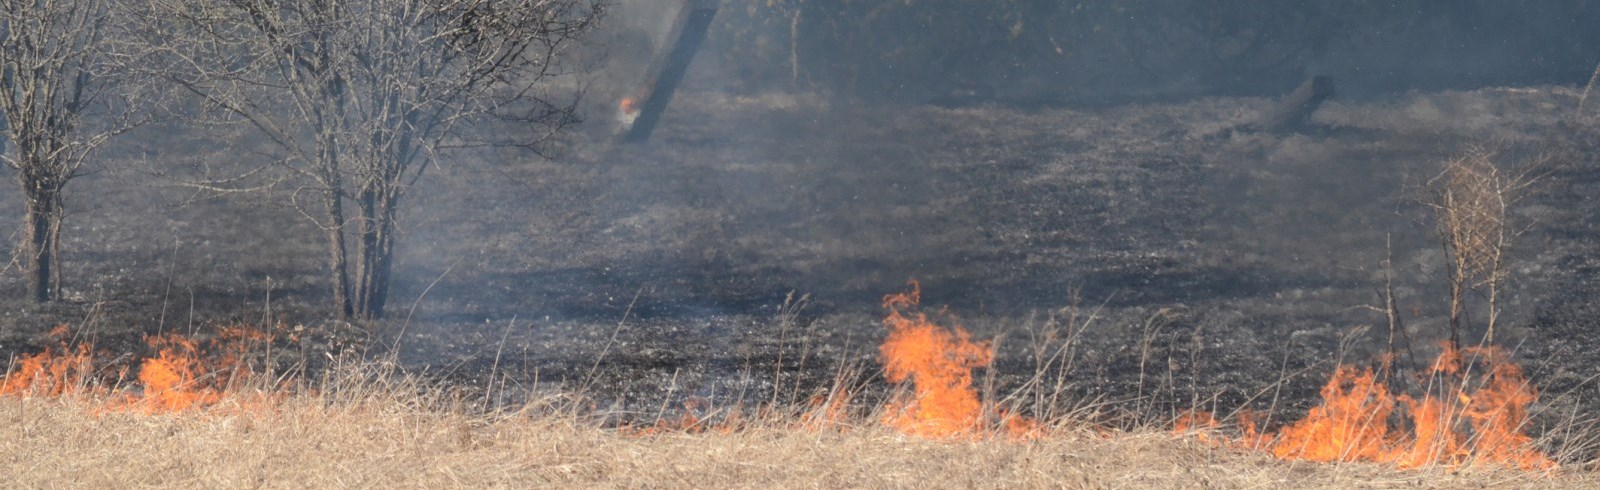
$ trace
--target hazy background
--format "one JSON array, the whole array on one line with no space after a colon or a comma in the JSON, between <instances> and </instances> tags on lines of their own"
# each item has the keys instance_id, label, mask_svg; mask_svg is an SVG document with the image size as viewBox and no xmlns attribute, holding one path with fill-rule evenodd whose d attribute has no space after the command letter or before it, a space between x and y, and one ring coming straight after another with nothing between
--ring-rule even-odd
<instances>
[{"instance_id":1,"label":"hazy background","mask_svg":"<svg viewBox=\"0 0 1600 490\"><path fill-rule=\"evenodd\" d=\"M927 0L914 2L841 0L725 0L707 41L690 72L688 89L751 92L795 90L874 99L929 102L961 93L1027 102L1111 102L1209 95L1281 94L1311 74L1334 75L1344 96L1371 96L1383 93L1506 84L1584 83L1596 62L1600 38L1600 2L1581 0L1523 1L1352 0L1348 1L1124 0L1085 2L1042 0ZM608 32L595 40L614 56L612 68L638 66L649 48L640 44L661 37L676 1L619 0L610 15Z\"/></svg>"}]
</instances>

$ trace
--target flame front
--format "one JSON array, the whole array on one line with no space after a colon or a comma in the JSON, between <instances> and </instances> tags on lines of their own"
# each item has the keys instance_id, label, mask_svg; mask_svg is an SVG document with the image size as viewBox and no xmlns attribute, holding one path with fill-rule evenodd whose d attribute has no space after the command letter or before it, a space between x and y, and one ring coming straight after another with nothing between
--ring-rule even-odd
<instances>
[{"instance_id":1,"label":"flame front","mask_svg":"<svg viewBox=\"0 0 1600 490\"><path fill-rule=\"evenodd\" d=\"M1447 345L1427 373L1434 389L1420 399L1393 392L1372 370L1340 365L1321 391L1322 402L1304 418L1281 429L1275 436L1256 436L1253 421L1241 421L1243 435L1232 446L1265 448L1278 458L1326 462L1361 461L1394 464L1402 468L1418 468L1438 465L1456 467L1485 464L1509 466L1525 470L1553 470L1558 464L1536 449L1525 431L1529 418L1527 407L1537 399L1537 392L1528 382L1521 369L1502 351L1492 347L1455 350ZM1215 429L1216 422L1208 413L1194 412L1177 420L1175 431L1183 432L1195 428ZM1463 360L1469 356L1483 365L1486 373L1472 380Z\"/></svg>"},{"instance_id":2,"label":"flame front","mask_svg":"<svg viewBox=\"0 0 1600 490\"><path fill-rule=\"evenodd\" d=\"M106 395L114 393L108 386L119 386L104 408L111 410L134 410L148 413L173 412L211 406L231 397L239 398L235 392L240 383L251 378L252 374L244 358L250 351L272 341L272 336L266 332L242 327L223 328L214 339L204 343L179 335L150 336L146 341L157 354L138 363L137 374L131 386L121 386L124 374L117 374L112 380L96 376L92 351L89 345L69 345L67 327L61 326L50 334L58 340L58 345L20 358L0 383L0 395L55 397L71 395Z\"/></svg>"},{"instance_id":3,"label":"flame front","mask_svg":"<svg viewBox=\"0 0 1600 490\"><path fill-rule=\"evenodd\" d=\"M57 346L47 348L41 352L23 356L17 360L13 369L0 382L0 395L22 395L56 397L84 388L92 373L93 357L87 345L69 346L67 342L70 332L64 324L51 329L50 337L56 340Z\"/></svg>"},{"instance_id":4,"label":"flame front","mask_svg":"<svg viewBox=\"0 0 1600 490\"><path fill-rule=\"evenodd\" d=\"M1396 402L1385 384L1377 381L1372 370L1359 370L1341 365L1321 391L1323 404L1312 409L1304 419L1283 429L1278 442L1271 450L1279 458L1328 462L1361 460L1376 461L1388 459L1390 454L1388 424Z\"/></svg>"},{"instance_id":5,"label":"flame front","mask_svg":"<svg viewBox=\"0 0 1600 490\"><path fill-rule=\"evenodd\" d=\"M972 342L969 333L959 326L947 329L932 323L924 313L914 311L920 300L920 286L912 281L912 291L886 296L883 302L887 315L884 322L890 333L880 348L888 381L895 383L913 383L912 394L891 402L884 418L885 423L906 433L928 437L944 437L975 433L982 422L982 405L972 383L972 369L989 365L994 356L988 342Z\"/></svg>"}]
</instances>

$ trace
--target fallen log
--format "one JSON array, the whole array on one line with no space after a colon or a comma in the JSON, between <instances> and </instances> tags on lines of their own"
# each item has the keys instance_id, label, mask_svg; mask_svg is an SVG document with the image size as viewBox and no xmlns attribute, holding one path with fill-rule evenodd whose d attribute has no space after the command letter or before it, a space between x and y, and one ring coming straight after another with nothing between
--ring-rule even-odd
<instances>
[{"instance_id":1,"label":"fallen log","mask_svg":"<svg viewBox=\"0 0 1600 490\"><path fill-rule=\"evenodd\" d=\"M1314 111L1326 100L1334 96L1335 91L1332 79L1328 76L1316 76L1307 80L1282 100L1257 123L1256 129L1269 132L1292 132L1303 128Z\"/></svg>"}]
</instances>

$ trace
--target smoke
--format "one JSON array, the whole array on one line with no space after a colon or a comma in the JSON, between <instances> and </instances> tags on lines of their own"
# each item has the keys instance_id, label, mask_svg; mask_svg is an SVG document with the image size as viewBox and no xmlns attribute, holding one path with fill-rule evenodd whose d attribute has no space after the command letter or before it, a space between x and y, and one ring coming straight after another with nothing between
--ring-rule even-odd
<instances>
[{"instance_id":1,"label":"smoke","mask_svg":"<svg viewBox=\"0 0 1600 490\"><path fill-rule=\"evenodd\" d=\"M489 363L479 347L499 342L520 314L535 358L547 370L590 366L612 325L626 320L617 386L711 397L744 389L714 371L775 351L770 311L790 290L809 294L835 340L871 324L830 317L876 311L875 300L914 277L928 286L932 303L985 319L1060 307L1078 300L1108 308L1107 316L1144 321L1154 309L1181 311L1180 329L1207 323L1206 342L1248 352L1219 362L1258 365L1295 331L1294 345L1318 350L1339 342L1329 325L1366 325L1373 319L1350 307L1369 303L1386 261L1402 279L1397 294L1419 339L1437 318L1431 238L1404 191L1451 142L1497 135L1502 123L1474 123L1515 95L1491 92L1414 96L1399 105L1373 102L1405 91L1560 80L1569 69L1586 75L1593 46L1544 44L1545 34L1504 42L1483 33L1570 32L1566 18L1541 11L1413 12L1390 8L1345 12L1342 20L1276 6L1268 16L1217 17L1220 33L1187 21L1178 2L1141 2L1133 17L1043 7L1009 18L1009 2L848 2L850 8L831 13L824 2L726 2L651 143L611 146L617 102L637 92L653 56L662 50L679 2L623 0L584 48L591 68L586 103L588 149L569 161L525 163L506 171L522 182L498 182L497 171L463 172L428 212L443 218L413 228L430 230L435 242L407 244L413 279L399 297L415 297L432 288L418 321L449 326L431 333L450 342L417 342L419 363L459 356ZM1319 111L1313 123L1354 131L1282 135L1226 131L1249 124L1278 96L1313 74L1332 74L1342 96ZM1291 22L1266 38L1256 52L1237 44L1262 34L1263 22Z\"/></svg>"}]
</instances>

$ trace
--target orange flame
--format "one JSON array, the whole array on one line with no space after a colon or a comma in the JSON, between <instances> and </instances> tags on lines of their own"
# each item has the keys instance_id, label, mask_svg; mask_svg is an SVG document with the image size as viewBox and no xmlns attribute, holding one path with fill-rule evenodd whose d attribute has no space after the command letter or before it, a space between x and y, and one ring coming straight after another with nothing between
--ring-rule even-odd
<instances>
[{"instance_id":1,"label":"orange flame","mask_svg":"<svg viewBox=\"0 0 1600 490\"><path fill-rule=\"evenodd\" d=\"M1254 450L1265 446L1270 438L1263 438L1258 432L1254 412L1249 410L1241 410L1236 414L1239 434L1237 439L1229 439L1216 435L1222 423L1211 413L1201 410L1189 410L1182 413L1173 423L1172 433L1183 436L1191 436L1202 442L1245 450Z\"/></svg>"},{"instance_id":2,"label":"orange flame","mask_svg":"<svg viewBox=\"0 0 1600 490\"><path fill-rule=\"evenodd\" d=\"M972 342L967 331L959 326L947 330L931 322L924 313L913 311L920 301L920 285L912 280L910 293L891 294L884 298L883 305L888 312L884 322L890 332L880 348L888 381L895 383L912 382L913 395L891 401L884 419L885 424L909 434L930 437L945 437L976 433L982 421L982 406L972 383L971 369L989 365L994 356L988 342Z\"/></svg>"},{"instance_id":3,"label":"orange flame","mask_svg":"<svg viewBox=\"0 0 1600 490\"><path fill-rule=\"evenodd\" d=\"M0 382L0 395L20 395L58 397L86 386L92 372L92 355L88 345L68 346L69 331L65 325L58 325L48 334L59 344L55 347L49 347L38 353L23 356L16 361L12 369Z\"/></svg>"},{"instance_id":4,"label":"orange flame","mask_svg":"<svg viewBox=\"0 0 1600 490\"><path fill-rule=\"evenodd\" d=\"M1372 370L1357 370L1348 366L1339 366L1321 392L1323 404L1312 409L1305 418L1283 429L1277 444L1271 448L1275 456L1286 459L1300 459L1325 462L1338 461L1383 461L1391 458L1389 427L1389 418L1397 402L1385 384L1377 381Z\"/></svg>"},{"instance_id":5,"label":"orange flame","mask_svg":"<svg viewBox=\"0 0 1600 490\"><path fill-rule=\"evenodd\" d=\"M821 394L813 396L808 402L809 409L801 415L801 428L813 431L820 431L828 429L844 430L848 428L850 404L854 397L854 393L847 389L829 392L826 396Z\"/></svg>"},{"instance_id":6,"label":"orange flame","mask_svg":"<svg viewBox=\"0 0 1600 490\"><path fill-rule=\"evenodd\" d=\"M1262 446L1278 458L1328 462L1362 461L1394 464L1404 469L1439 465L1454 467L1483 464L1504 465L1526 470L1553 470L1559 465L1533 447L1533 439L1523 432L1529 419L1527 407L1537 399L1537 391L1530 386L1520 367L1509 361L1508 355L1496 348L1470 348L1463 351L1485 366L1487 373L1476 379L1469 379L1462 352L1446 346L1428 374L1443 384L1444 396L1424 395L1420 400L1408 395L1397 395L1370 370L1339 366L1321 392L1322 402L1302 419L1281 429L1275 438L1255 436L1254 421L1241 417L1241 437L1234 446ZM1175 422L1175 431L1184 432L1195 428L1216 429L1216 420L1204 412L1193 412Z\"/></svg>"},{"instance_id":7,"label":"orange flame","mask_svg":"<svg viewBox=\"0 0 1600 490\"><path fill-rule=\"evenodd\" d=\"M633 115L639 112L639 108L635 99L631 97L624 97L619 102L619 109L623 115Z\"/></svg>"},{"instance_id":8,"label":"orange flame","mask_svg":"<svg viewBox=\"0 0 1600 490\"><path fill-rule=\"evenodd\" d=\"M1172 433L1178 435L1192 435L1201 442L1210 443L1218 442L1211 433L1219 429L1220 423L1211 412L1199 410L1188 410L1181 414L1173 423Z\"/></svg>"},{"instance_id":9,"label":"orange flame","mask_svg":"<svg viewBox=\"0 0 1600 490\"><path fill-rule=\"evenodd\" d=\"M1463 419L1471 431L1456 430L1453 439L1445 442L1447 449L1465 448L1468 460L1509 465L1526 470L1549 470L1557 465L1547 457L1532 447L1533 439L1524 433L1529 417L1527 407L1537 400L1537 390L1529 383L1520 366L1509 361L1509 356L1498 348L1465 348L1467 355L1479 358L1488 370L1469 393L1468 387L1457 387L1455 399L1450 402L1434 399L1423 400L1446 408L1426 408L1418 413L1440 413L1438 426L1460 425ZM1454 350L1446 346L1447 355ZM1453 421L1448 414L1456 413Z\"/></svg>"},{"instance_id":10,"label":"orange flame","mask_svg":"<svg viewBox=\"0 0 1600 490\"><path fill-rule=\"evenodd\" d=\"M148 340L151 346L159 349L157 357L145 360L139 370L138 379L143 388L142 396L135 402L151 412L175 412L194 407L214 404L222 398L221 393L202 382L207 371L202 367L197 345L191 340L174 335L154 337Z\"/></svg>"},{"instance_id":11,"label":"orange flame","mask_svg":"<svg viewBox=\"0 0 1600 490\"><path fill-rule=\"evenodd\" d=\"M234 395L233 388L253 375L244 360L249 351L273 340L270 333L243 327L229 327L220 330L216 338L203 344L177 334L148 337L147 342L158 354L140 362L134 384L103 408L111 410L136 410L148 412L170 412L210 406ZM95 386L92 350L88 345L69 347L64 339L68 337L67 328L61 325L50 334L61 340L59 345L19 359L10 373L0 380L0 395L25 395L57 397L73 394L105 394L109 391Z\"/></svg>"}]
</instances>

